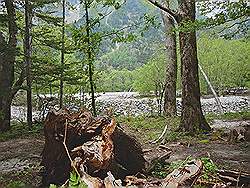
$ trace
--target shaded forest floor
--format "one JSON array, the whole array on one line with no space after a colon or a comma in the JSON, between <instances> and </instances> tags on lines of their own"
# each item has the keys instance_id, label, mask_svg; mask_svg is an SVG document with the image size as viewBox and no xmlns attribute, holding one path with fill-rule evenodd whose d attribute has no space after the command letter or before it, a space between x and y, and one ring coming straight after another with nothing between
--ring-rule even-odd
<instances>
[{"instance_id":1,"label":"shaded forest floor","mask_svg":"<svg viewBox=\"0 0 250 188\"><path fill-rule=\"evenodd\" d=\"M177 162L192 158L208 157L217 165L219 169L229 169L250 172L250 145L249 141L237 142L229 142L224 139L221 139L224 133L228 131L230 125L234 126L250 124L249 113L242 115L233 115L222 117L207 117L211 123L213 118L220 119L221 124L215 121L215 126L221 125L211 134L202 134L195 136L189 136L184 133L174 132L174 129L177 127L179 120L178 118L167 119L162 117L134 117L118 118L119 125L129 134L134 135L142 144L145 154L145 158L149 160L157 156L160 156L168 151L172 151L170 158L166 161L170 164L179 164ZM39 173L41 168L39 165L41 159L40 155L42 151L44 143L44 138L41 125L39 125L31 131L27 129L21 130L21 126L17 124L12 132L0 135L0 187L36 187L40 184L41 178ZM167 166L157 168L151 172L151 176L160 178L164 178L172 169L174 165ZM153 144L152 141L156 139L164 128L165 124L168 124L168 129L165 138L164 143Z\"/></svg>"}]
</instances>

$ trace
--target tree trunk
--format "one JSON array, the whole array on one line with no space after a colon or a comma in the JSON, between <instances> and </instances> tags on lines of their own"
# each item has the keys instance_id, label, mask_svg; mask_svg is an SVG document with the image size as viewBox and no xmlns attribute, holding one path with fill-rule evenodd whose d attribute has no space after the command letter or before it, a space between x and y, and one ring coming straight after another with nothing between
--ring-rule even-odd
<instances>
[{"instance_id":1,"label":"tree trunk","mask_svg":"<svg viewBox=\"0 0 250 188\"><path fill-rule=\"evenodd\" d=\"M91 93L91 103L93 115L96 116L96 112L95 97L95 92L93 76L93 63L91 47L90 38L90 24L88 8L88 2L89 1L85 0L85 12L86 24L87 42L87 50L88 66L89 78Z\"/></svg>"},{"instance_id":2,"label":"tree trunk","mask_svg":"<svg viewBox=\"0 0 250 188\"><path fill-rule=\"evenodd\" d=\"M10 99L11 91L12 79L11 77L12 67L9 61L7 61L6 50L3 39L2 33L0 31L0 46L1 50L0 55L0 131L2 132L7 130L10 129L11 109Z\"/></svg>"},{"instance_id":3,"label":"tree trunk","mask_svg":"<svg viewBox=\"0 0 250 188\"><path fill-rule=\"evenodd\" d=\"M31 36L30 34L32 22L32 11L31 6L29 2L29 0L25 0L25 42L24 40L25 47L24 49L25 53L26 71L27 92L27 123L30 128L32 125L32 89L31 70Z\"/></svg>"},{"instance_id":4,"label":"tree trunk","mask_svg":"<svg viewBox=\"0 0 250 188\"><path fill-rule=\"evenodd\" d=\"M13 0L5 0L5 5L7 9L8 19L8 29L9 35L8 42L6 42L3 36L2 32L0 32L0 87L0 131L5 131L9 129L10 128L11 110L11 102L14 95L13 89L14 90L16 90L16 88L12 88L13 83L14 79L14 67L16 52L16 47L17 41L16 37L17 33L17 28L15 20L15 10L13 2Z\"/></svg>"},{"instance_id":5,"label":"tree trunk","mask_svg":"<svg viewBox=\"0 0 250 188\"><path fill-rule=\"evenodd\" d=\"M193 133L202 129L205 130L211 130L211 129L206 121L204 116L202 112L200 98L200 90L198 72L197 46L196 41L196 34L192 27L188 32L181 31L179 35L180 39L181 66L182 84L182 107L180 129ZM181 2L180 9L180 27L187 22L191 22L195 21L195 0L186 0Z\"/></svg>"},{"instance_id":6,"label":"tree trunk","mask_svg":"<svg viewBox=\"0 0 250 188\"><path fill-rule=\"evenodd\" d=\"M63 81L64 65L64 61L65 45L65 0L62 1L63 7L63 16L62 31L62 39L61 43L62 41L61 57L61 64L62 68L60 78L60 94L59 98L60 104L60 108L64 107L63 106L63 87L64 89Z\"/></svg>"},{"instance_id":7,"label":"tree trunk","mask_svg":"<svg viewBox=\"0 0 250 188\"><path fill-rule=\"evenodd\" d=\"M164 112L166 116L175 116L176 114L176 90L177 70L177 64L176 43L176 34L173 30L175 26L175 25L174 21L172 17L166 13L162 11L162 17L165 29L166 34L165 41L166 50L168 61L166 72L166 80L164 98ZM169 1L166 1L165 4L168 8L169 6Z\"/></svg>"}]
</instances>

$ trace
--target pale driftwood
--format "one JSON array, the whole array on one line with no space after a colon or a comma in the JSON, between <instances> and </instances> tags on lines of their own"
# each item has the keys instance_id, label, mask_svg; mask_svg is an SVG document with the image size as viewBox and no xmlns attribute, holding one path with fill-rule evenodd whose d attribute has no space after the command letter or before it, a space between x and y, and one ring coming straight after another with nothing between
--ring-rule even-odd
<instances>
[{"instance_id":1,"label":"pale driftwood","mask_svg":"<svg viewBox=\"0 0 250 188\"><path fill-rule=\"evenodd\" d=\"M152 142L152 144L154 144L159 142L163 139L165 134L166 134L168 128L167 124L166 124L163 131L159 137L159 138Z\"/></svg>"},{"instance_id":2,"label":"pale driftwood","mask_svg":"<svg viewBox=\"0 0 250 188\"><path fill-rule=\"evenodd\" d=\"M220 113L224 113L223 108L219 99L216 92L215 91L212 85L203 69L199 63L198 66L201 72L205 79L205 80L207 83L213 94L219 109Z\"/></svg>"}]
</instances>

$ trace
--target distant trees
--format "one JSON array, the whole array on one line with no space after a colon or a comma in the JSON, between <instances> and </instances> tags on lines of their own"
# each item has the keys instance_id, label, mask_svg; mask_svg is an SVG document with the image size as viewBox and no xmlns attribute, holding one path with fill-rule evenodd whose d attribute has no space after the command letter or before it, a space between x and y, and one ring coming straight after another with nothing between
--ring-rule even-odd
<instances>
[{"instance_id":1,"label":"distant trees","mask_svg":"<svg viewBox=\"0 0 250 188\"><path fill-rule=\"evenodd\" d=\"M133 84L135 81L135 71L131 71L126 69L119 70L113 69L109 69L111 70L105 70L98 72L97 71L98 77L96 82L97 88L97 92L108 92L127 91L132 91L133 89Z\"/></svg>"},{"instance_id":2,"label":"distant trees","mask_svg":"<svg viewBox=\"0 0 250 188\"><path fill-rule=\"evenodd\" d=\"M249 74L250 70L249 63L249 51L250 49L249 40L244 38L231 40L220 38L216 38L203 34L198 41L198 53L199 61L205 70L210 80L215 88L219 94L223 94L223 90L234 87L250 87L250 79ZM206 82L201 77L201 89L204 94L208 93L207 86Z\"/></svg>"},{"instance_id":3,"label":"distant trees","mask_svg":"<svg viewBox=\"0 0 250 188\"><path fill-rule=\"evenodd\" d=\"M242 39L225 39L214 36L209 36L211 35L203 33L199 35L198 41L198 56L199 62L206 72L215 89L221 94L224 89L232 87L250 87L248 62L249 58L249 43L248 39L240 38ZM155 49L156 52L146 64L131 71L127 68L131 62L120 61L119 67L127 67L123 69L118 69L112 66L112 64L106 64L100 65L99 62L95 62L97 67L97 72L95 77L97 78L97 91L127 91L131 90L139 92L146 95L155 89L155 78L160 77L162 82L167 78L164 72L167 64L166 59L168 59L164 53L164 46L161 44L157 44L159 49ZM201 93L205 95L209 93L207 84L202 76L200 76ZM177 90L181 90L179 76L177 82ZM156 68L156 65L160 71L151 71Z\"/></svg>"},{"instance_id":4,"label":"distant trees","mask_svg":"<svg viewBox=\"0 0 250 188\"><path fill-rule=\"evenodd\" d=\"M166 74L166 66L165 68L166 60L166 56L164 52L165 51L161 49L156 55L152 57L148 63L144 65L140 68L134 71L134 79L133 88L143 94L145 94L149 93L153 90L155 97L160 97L164 91L166 77L165 72Z\"/></svg>"},{"instance_id":5,"label":"distant trees","mask_svg":"<svg viewBox=\"0 0 250 188\"><path fill-rule=\"evenodd\" d=\"M116 68L114 69L120 70L124 69L133 70L141 66L141 63L139 62L138 61L137 49L124 45L123 45L118 48L120 49L115 49L110 52L107 53L100 57L100 61L97 66L101 69L101 68L106 69L109 67Z\"/></svg>"}]
</instances>

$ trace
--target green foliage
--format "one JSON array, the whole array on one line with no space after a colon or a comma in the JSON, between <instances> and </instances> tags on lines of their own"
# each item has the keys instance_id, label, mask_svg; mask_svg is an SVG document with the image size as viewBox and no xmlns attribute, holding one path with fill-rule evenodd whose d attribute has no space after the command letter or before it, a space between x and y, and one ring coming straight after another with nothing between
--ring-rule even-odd
<instances>
[{"instance_id":1,"label":"green foliage","mask_svg":"<svg viewBox=\"0 0 250 188\"><path fill-rule=\"evenodd\" d=\"M165 165L161 163L157 163L155 166L155 167L151 173L153 177L164 179L162 178L165 178L168 174L167 170L166 172L167 165Z\"/></svg>"},{"instance_id":2,"label":"green foliage","mask_svg":"<svg viewBox=\"0 0 250 188\"><path fill-rule=\"evenodd\" d=\"M203 163L204 168L203 173L201 177L202 178L206 180L210 180L215 176L218 169L218 167L213 162L210 158L204 157L202 158L201 159L201 160Z\"/></svg>"},{"instance_id":3,"label":"green foliage","mask_svg":"<svg viewBox=\"0 0 250 188\"><path fill-rule=\"evenodd\" d=\"M165 54L161 51L146 64L144 65L135 72L135 80L133 86L133 88L141 93L149 93L150 91L159 92L162 90L165 82L165 75L167 60Z\"/></svg>"},{"instance_id":4,"label":"green foliage","mask_svg":"<svg viewBox=\"0 0 250 188\"><path fill-rule=\"evenodd\" d=\"M137 56L138 50L134 48L129 48L129 46L122 45L122 46L112 51L105 54L100 58L100 62L97 64L97 68L107 69L107 68L111 67L117 70L127 69L128 70L133 70L141 65L138 61L137 63Z\"/></svg>"},{"instance_id":5,"label":"green foliage","mask_svg":"<svg viewBox=\"0 0 250 188\"><path fill-rule=\"evenodd\" d=\"M120 71L118 70L113 69L109 71L104 71L100 72L99 77L97 81L97 90L100 91L127 91L131 90L133 81L133 72L125 69Z\"/></svg>"},{"instance_id":6,"label":"green foliage","mask_svg":"<svg viewBox=\"0 0 250 188\"><path fill-rule=\"evenodd\" d=\"M49 188L57 188L57 186L53 184L50 184Z\"/></svg>"},{"instance_id":7,"label":"green foliage","mask_svg":"<svg viewBox=\"0 0 250 188\"><path fill-rule=\"evenodd\" d=\"M189 156L184 160L180 160L174 161L170 163L166 163L162 164L163 163L157 163L154 168L153 170L152 168L151 174L153 177L160 178L164 178L170 173L176 169L183 167L191 160L191 157Z\"/></svg>"},{"instance_id":8,"label":"green foliage","mask_svg":"<svg viewBox=\"0 0 250 188\"><path fill-rule=\"evenodd\" d=\"M206 16L207 14L213 12L211 11L217 10L217 12L212 16L206 19L204 24L207 26L214 26L219 25L225 23L229 21L236 20L240 18L248 16L249 12L249 5L247 0L241 0L237 1L219 1L215 2L209 1L202 1L202 3L199 3L198 6L199 9L201 14Z\"/></svg>"},{"instance_id":9,"label":"green foliage","mask_svg":"<svg viewBox=\"0 0 250 188\"><path fill-rule=\"evenodd\" d=\"M88 187L85 183L81 181L80 177L77 175L75 171L74 171L70 173L69 186L69 188L77 188L75 187L80 188L86 188Z\"/></svg>"},{"instance_id":10,"label":"green foliage","mask_svg":"<svg viewBox=\"0 0 250 188\"><path fill-rule=\"evenodd\" d=\"M198 51L199 61L211 82L214 87L215 87L217 91L221 91L224 89L234 87L250 87L250 77L249 54L250 48L249 41L244 39L236 40L228 40L217 38L213 38L206 36L202 36L198 42ZM202 76L200 76L201 80L201 89L205 94L207 91L207 85L204 80Z\"/></svg>"},{"instance_id":11,"label":"green foliage","mask_svg":"<svg viewBox=\"0 0 250 188\"><path fill-rule=\"evenodd\" d=\"M47 22L48 23L50 23L56 26L61 26L60 22L62 22L62 18L53 16L43 13L36 13L36 17L37 17Z\"/></svg>"},{"instance_id":12,"label":"green foliage","mask_svg":"<svg viewBox=\"0 0 250 188\"><path fill-rule=\"evenodd\" d=\"M11 181L7 186L7 188L24 188L28 186L23 182L18 180L16 181Z\"/></svg>"},{"instance_id":13,"label":"green foliage","mask_svg":"<svg viewBox=\"0 0 250 188\"><path fill-rule=\"evenodd\" d=\"M88 186L83 182L82 182L80 178L75 171L72 171L70 174L69 182L67 187L70 188L88 188ZM56 188L59 187L53 184L50 184L49 188Z\"/></svg>"},{"instance_id":14,"label":"green foliage","mask_svg":"<svg viewBox=\"0 0 250 188\"><path fill-rule=\"evenodd\" d=\"M207 139L203 140L198 141L203 144L208 144L209 142L209 140Z\"/></svg>"},{"instance_id":15,"label":"green foliage","mask_svg":"<svg viewBox=\"0 0 250 188\"><path fill-rule=\"evenodd\" d=\"M74 171L70 173L69 184L69 186L73 187L77 187L78 186L80 182L80 178L76 173L75 171Z\"/></svg>"}]
</instances>

